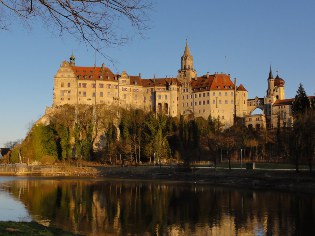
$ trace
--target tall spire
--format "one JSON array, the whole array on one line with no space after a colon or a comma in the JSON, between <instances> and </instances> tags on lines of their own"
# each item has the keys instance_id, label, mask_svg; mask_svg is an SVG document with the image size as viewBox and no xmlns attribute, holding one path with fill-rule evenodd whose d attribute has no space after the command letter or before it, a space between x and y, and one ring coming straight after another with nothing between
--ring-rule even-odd
<instances>
[{"instance_id":1,"label":"tall spire","mask_svg":"<svg viewBox=\"0 0 315 236\"><path fill-rule=\"evenodd\" d=\"M186 44L183 56L181 58L181 70L193 70L194 66L193 65L193 57L190 52L190 50L188 45L188 41L186 38Z\"/></svg>"},{"instance_id":2,"label":"tall spire","mask_svg":"<svg viewBox=\"0 0 315 236\"><path fill-rule=\"evenodd\" d=\"M186 39L186 44L185 48L184 55L190 55L190 51L187 38Z\"/></svg>"},{"instance_id":3,"label":"tall spire","mask_svg":"<svg viewBox=\"0 0 315 236\"><path fill-rule=\"evenodd\" d=\"M268 79L273 79L273 77L271 65L270 66L270 70Z\"/></svg>"}]
</instances>

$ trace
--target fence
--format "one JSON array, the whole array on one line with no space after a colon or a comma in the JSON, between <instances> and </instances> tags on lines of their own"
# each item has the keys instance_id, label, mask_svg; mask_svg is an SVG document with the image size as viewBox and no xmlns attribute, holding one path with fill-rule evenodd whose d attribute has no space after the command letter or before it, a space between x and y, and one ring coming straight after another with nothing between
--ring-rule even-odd
<instances>
[{"instance_id":1,"label":"fence","mask_svg":"<svg viewBox=\"0 0 315 236\"><path fill-rule=\"evenodd\" d=\"M36 175L59 175L76 174L78 175L93 174L94 171L93 168L85 167L65 166L59 165L60 166L54 165L28 165L23 163L21 164L1 164L0 167L0 175L25 175L29 174Z\"/></svg>"}]
</instances>

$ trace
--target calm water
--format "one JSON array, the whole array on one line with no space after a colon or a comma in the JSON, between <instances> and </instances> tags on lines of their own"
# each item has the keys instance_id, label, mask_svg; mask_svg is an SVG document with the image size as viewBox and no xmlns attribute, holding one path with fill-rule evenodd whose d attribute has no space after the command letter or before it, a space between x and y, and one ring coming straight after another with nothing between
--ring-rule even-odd
<instances>
[{"instance_id":1,"label":"calm water","mask_svg":"<svg viewBox=\"0 0 315 236\"><path fill-rule=\"evenodd\" d=\"M32 219L41 223L61 228L70 231L87 235L314 235L315 223L315 196L278 192L242 190L213 187L207 185L158 182L115 181L60 179L8 179L4 180L0 178L0 201L6 201L5 205L0 203L0 220L7 220L3 213L5 209L9 209L13 215L14 220L27 220Z\"/></svg>"}]
</instances>

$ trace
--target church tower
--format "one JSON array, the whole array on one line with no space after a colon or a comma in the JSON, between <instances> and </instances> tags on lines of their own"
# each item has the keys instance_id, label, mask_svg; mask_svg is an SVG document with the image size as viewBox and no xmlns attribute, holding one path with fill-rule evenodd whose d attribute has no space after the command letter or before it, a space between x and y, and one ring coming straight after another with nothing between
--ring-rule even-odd
<instances>
[{"instance_id":1,"label":"church tower","mask_svg":"<svg viewBox=\"0 0 315 236\"><path fill-rule=\"evenodd\" d=\"M186 44L183 56L181 58L181 68L178 72L178 79L182 82L189 82L197 77L196 71L194 69L194 63L193 56L191 55L187 39L186 42Z\"/></svg>"}]
</instances>

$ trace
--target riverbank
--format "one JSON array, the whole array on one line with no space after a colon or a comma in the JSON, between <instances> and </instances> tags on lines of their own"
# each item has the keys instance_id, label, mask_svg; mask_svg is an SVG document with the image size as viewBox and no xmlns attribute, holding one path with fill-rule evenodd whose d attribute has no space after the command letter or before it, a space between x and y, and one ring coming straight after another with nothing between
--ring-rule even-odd
<instances>
[{"instance_id":1,"label":"riverbank","mask_svg":"<svg viewBox=\"0 0 315 236\"><path fill-rule=\"evenodd\" d=\"M10 221L6 222L1 222L0 220L0 235L4 236L8 235L13 236L11 235L20 236L28 235L37 236L52 236L56 235L61 236L73 236L78 235L69 232L63 231L63 230L51 227L47 227L37 223L38 222L14 222Z\"/></svg>"},{"instance_id":2,"label":"riverbank","mask_svg":"<svg viewBox=\"0 0 315 236\"><path fill-rule=\"evenodd\" d=\"M288 191L315 194L315 172L314 174L304 170L297 173L293 170L255 169L256 170L234 169L217 168L219 169L201 167L189 168L174 166L132 166L124 167L116 166L112 167L106 166L91 166L87 167L67 166L56 166L50 167L37 168L32 171L12 172L8 173L0 171L0 175L21 176L70 177L80 177L114 179L133 180L157 180L183 182L187 182L199 184L209 184L215 186L221 186L241 188Z\"/></svg>"},{"instance_id":3,"label":"riverbank","mask_svg":"<svg viewBox=\"0 0 315 236\"><path fill-rule=\"evenodd\" d=\"M126 167L122 168L118 167L99 168L99 176L104 178L125 179L154 180L160 180L186 182L190 182L198 184L209 184L215 186L237 187L239 188L272 190L291 191L315 194L315 173L311 174L307 171L301 171L300 173L290 170L257 170L235 169L230 170L226 169L202 168L192 168L192 169L173 167Z\"/></svg>"}]
</instances>

